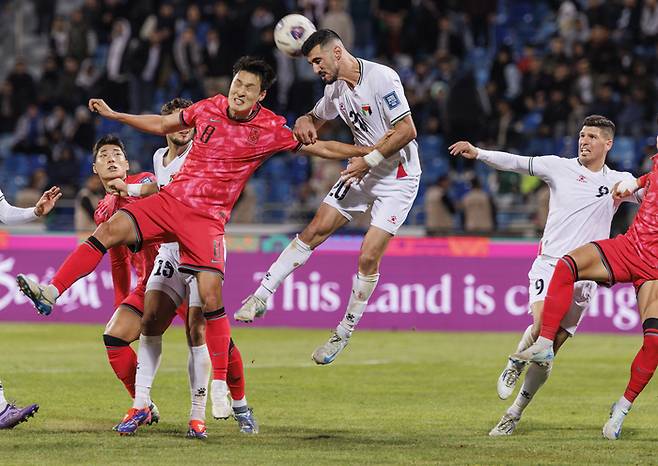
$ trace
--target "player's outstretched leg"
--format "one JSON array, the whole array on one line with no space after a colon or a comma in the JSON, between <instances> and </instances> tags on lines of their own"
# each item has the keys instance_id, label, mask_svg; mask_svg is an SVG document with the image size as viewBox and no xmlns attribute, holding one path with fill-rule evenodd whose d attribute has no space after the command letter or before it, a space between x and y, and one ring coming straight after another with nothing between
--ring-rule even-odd
<instances>
[{"instance_id":1,"label":"player's outstretched leg","mask_svg":"<svg viewBox=\"0 0 658 466\"><path fill-rule=\"evenodd\" d=\"M376 286L379 278L379 273L368 275L357 273L354 279L351 294L344 317L334 331L327 342L316 349L312 355L312 359L318 364L323 365L332 363L338 355L346 347L355 328L360 320L367 305L368 301Z\"/></svg>"},{"instance_id":2,"label":"player's outstretched leg","mask_svg":"<svg viewBox=\"0 0 658 466\"><path fill-rule=\"evenodd\" d=\"M16 406L7 402L4 395L4 390L1 380L0 383L0 429L10 429L22 422L25 422L37 412L39 408L39 404L32 404L22 408Z\"/></svg>"},{"instance_id":3,"label":"player's outstretched leg","mask_svg":"<svg viewBox=\"0 0 658 466\"><path fill-rule=\"evenodd\" d=\"M134 225L125 213L118 211L106 222L102 223L90 237L70 254L54 275L50 284L40 284L23 274L17 275L17 281L19 288L33 303L38 312L43 315L49 315L58 297L73 285L76 281L94 271L109 248L121 244L133 244L138 240Z\"/></svg>"},{"instance_id":4,"label":"player's outstretched leg","mask_svg":"<svg viewBox=\"0 0 658 466\"><path fill-rule=\"evenodd\" d=\"M623 396L616 402L612 406L609 419L603 427L603 436L608 439L612 440L616 440L620 437L623 423L626 416L630 410L634 401L644 388L648 384L654 373L658 364L658 318L648 318L643 323L643 328L644 334L643 341L643 345L632 362L630 373L630 379Z\"/></svg>"},{"instance_id":5,"label":"player's outstretched leg","mask_svg":"<svg viewBox=\"0 0 658 466\"><path fill-rule=\"evenodd\" d=\"M242 303L241 308L234 314L234 318L239 321L246 322L251 322L256 318L263 317L267 310L267 301L285 279L288 276L297 268L305 264L308 259L313 252L310 246L301 241L298 235L284 250L277 259L271 266L261 281L261 284L253 295L249 295Z\"/></svg>"},{"instance_id":6,"label":"player's outstretched leg","mask_svg":"<svg viewBox=\"0 0 658 466\"><path fill-rule=\"evenodd\" d=\"M497 386L497 392L500 399L505 400L512 394L519 378L527 364L521 361L516 361L508 357L508 361L505 368L502 372L498 379ZM529 325L525 331L517 347L516 353L523 351L529 347L535 342L532 333L533 325Z\"/></svg>"},{"instance_id":7,"label":"player's outstretched leg","mask_svg":"<svg viewBox=\"0 0 658 466\"><path fill-rule=\"evenodd\" d=\"M535 363L531 363L526 374L523 384L513 404L507 410L498 423L489 433L490 436L504 436L512 434L520 421L523 412L537 392L549 377L552 367L552 363L539 364Z\"/></svg>"}]
</instances>

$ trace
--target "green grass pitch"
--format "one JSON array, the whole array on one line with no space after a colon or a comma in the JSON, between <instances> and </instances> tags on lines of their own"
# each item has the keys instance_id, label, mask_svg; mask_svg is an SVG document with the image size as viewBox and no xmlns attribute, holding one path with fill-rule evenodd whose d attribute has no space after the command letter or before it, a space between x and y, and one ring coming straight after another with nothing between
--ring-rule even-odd
<instances>
[{"instance_id":1,"label":"green grass pitch","mask_svg":"<svg viewBox=\"0 0 658 466\"><path fill-rule=\"evenodd\" d=\"M181 328L171 329L165 336L163 361L152 393L163 415L159 425L141 428L135 437L121 437L110 430L130 405L130 400L108 365L101 339L102 326L0 324L0 374L8 396L24 404L34 401L42 405L38 415L15 429L0 431L0 464L301 464L555 464L654 463L657 432L656 382L649 385L626 420L622 439L616 442L603 440L600 433L611 402L621 395L626 383L629 365L641 343L641 336L580 335L566 345L546 386L539 393L512 437L491 439L487 435L509 403L498 400L495 389L496 379L519 336L515 334L471 333L357 332L346 352L328 367L317 367L310 360L311 351L328 336L328 332L260 328L238 329L233 333L245 359L248 398L260 422L261 434L252 437L238 433L235 421L208 421L210 439L204 442L185 438L189 399L186 370L187 352Z\"/></svg>"}]
</instances>

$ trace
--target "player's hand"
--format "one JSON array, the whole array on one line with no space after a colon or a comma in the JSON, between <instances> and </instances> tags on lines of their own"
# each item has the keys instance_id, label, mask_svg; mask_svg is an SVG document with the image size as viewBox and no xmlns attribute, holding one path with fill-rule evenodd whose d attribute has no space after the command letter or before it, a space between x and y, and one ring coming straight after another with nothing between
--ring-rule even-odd
<instances>
[{"instance_id":1,"label":"player's hand","mask_svg":"<svg viewBox=\"0 0 658 466\"><path fill-rule=\"evenodd\" d=\"M39 200L36 204L34 210L35 215L39 217L46 215L53 209L57 201L62 195L59 187L55 186L44 192Z\"/></svg>"},{"instance_id":2,"label":"player's hand","mask_svg":"<svg viewBox=\"0 0 658 466\"><path fill-rule=\"evenodd\" d=\"M124 197L128 196L128 190L127 185L124 180L120 179L114 179L107 182L107 187L110 193L114 195L118 195Z\"/></svg>"},{"instance_id":3,"label":"player's hand","mask_svg":"<svg viewBox=\"0 0 658 466\"><path fill-rule=\"evenodd\" d=\"M449 146L449 151L452 156L460 155L468 159L475 159L478 154L477 148L467 141L459 141Z\"/></svg>"},{"instance_id":4,"label":"player's hand","mask_svg":"<svg viewBox=\"0 0 658 466\"><path fill-rule=\"evenodd\" d=\"M115 112L109 107L103 99L90 99L88 105L89 110L92 112L98 113L99 115L107 118L111 118Z\"/></svg>"},{"instance_id":5,"label":"player's hand","mask_svg":"<svg viewBox=\"0 0 658 466\"><path fill-rule=\"evenodd\" d=\"M618 200L627 197L634 193L639 187L637 183L637 180L633 179L634 180L624 180L615 184L612 189L612 195L613 199Z\"/></svg>"},{"instance_id":6,"label":"player's hand","mask_svg":"<svg viewBox=\"0 0 658 466\"><path fill-rule=\"evenodd\" d=\"M370 168L369 166L365 161L363 157L354 157L349 160L347 168L341 172L341 180L346 182L347 185L350 186L361 181L368 172Z\"/></svg>"},{"instance_id":7,"label":"player's hand","mask_svg":"<svg viewBox=\"0 0 658 466\"><path fill-rule=\"evenodd\" d=\"M305 145L314 144L317 140L317 131L313 123L311 118L307 115L303 115L296 120L295 125L293 129L293 133L296 139L300 142Z\"/></svg>"}]
</instances>

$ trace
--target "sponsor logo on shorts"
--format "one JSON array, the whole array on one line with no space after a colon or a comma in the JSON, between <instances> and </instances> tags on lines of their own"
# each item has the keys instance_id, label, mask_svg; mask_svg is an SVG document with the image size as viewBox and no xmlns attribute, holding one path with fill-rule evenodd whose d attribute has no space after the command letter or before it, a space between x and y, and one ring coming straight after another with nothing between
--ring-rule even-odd
<instances>
[{"instance_id":1,"label":"sponsor logo on shorts","mask_svg":"<svg viewBox=\"0 0 658 466\"><path fill-rule=\"evenodd\" d=\"M397 216L394 215L388 218L388 222L389 222L393 224L397 224L398 220Z\"/></svg>"}]
</instances>

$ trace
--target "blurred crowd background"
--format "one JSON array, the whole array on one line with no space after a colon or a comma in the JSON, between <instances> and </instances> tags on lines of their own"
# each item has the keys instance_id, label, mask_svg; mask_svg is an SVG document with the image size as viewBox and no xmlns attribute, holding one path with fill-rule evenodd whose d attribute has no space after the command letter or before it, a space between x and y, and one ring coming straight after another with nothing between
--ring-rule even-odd
<instances>
[{"instance_id":1,"label":"blurred crowd background","mask_svg":"<svg viewBox=\"0 0 658 466\"><path fill-rule=\"evenodd\" d=\"M423 170L421 191L408 221L409 231L425 234L537 235L544 225L548 203L548 188L536 178L492 171L483 164L449 158L447 146L463 138L479 145L526 155L554 154L575 157L577 136L583 118L591 113L603 114L617 123L617 134L607 165L639 174L649 168L648 157L655 152L658 76L658 0L197 0L12 0L0 2L0 187L15 205L32 206L45 187L60 185L66 197L45 225L52 230L92 229L91 212L104 193L96 177L91 176L91 148L96 138L111 131L125 139L132 170L152 170L152 152L165 144L163 138L146 135L96 117L85 108L89 97L102 97L118 111L158 113L162 103L178 95L197 100L228 89L233 61L243 54L261 55L277 69L278 78L264 105L286 116L290 124L300 115L310 110L324 88L304 59L289 59L273 47L273 28L280 17L292 12L302 13L319 26L336 30L356 56L391 65L401 76L416 124ZM233 223L294 225L308 221L337 177L341 164L281 153L264 164L247 187L232 218ZM345 124L337 120L323 129L322 138L352 141ZM616 219L615 230L623 230L634 210L625 208ZM353 227L368 225L366 216Z\"/></svg>"}]
</instances>

